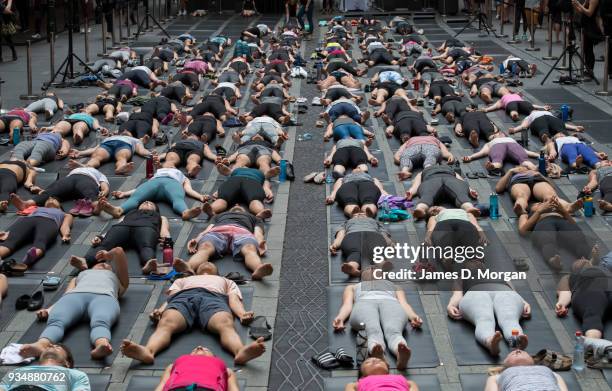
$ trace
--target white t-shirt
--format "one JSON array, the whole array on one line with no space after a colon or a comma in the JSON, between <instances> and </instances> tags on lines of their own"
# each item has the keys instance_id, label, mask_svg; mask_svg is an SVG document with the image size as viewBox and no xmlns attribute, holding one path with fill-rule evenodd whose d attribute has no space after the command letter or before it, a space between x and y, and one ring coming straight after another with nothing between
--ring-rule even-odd
<instances>
[{"instance_id":1,"label":"white t-shirt","mask_svg":"<svg viewBox=\"0 0 612 391\"><path fill-rule=\"evenodd\" d=\"M336 104L344 103L348 103L351 104L361 115L361 111L359 107L350 99L342 97L331 103L326 110L327 114Z\"/></svg>"},{"instance_id":2,"label":"white t-shirt","mask_svg":"<svg viewBox=\"0 0 612 391\"><path fill-rule=\"evenodd\" d=\"M581 143L581 141L577 138L573 136L566 136L564 137L560 137L555 139L556 146L558 151L560 152L564 144L574 144Z\"/></svg>"},{"instance_id":3,"label":"white t-shirt","mask_svg":"<svg viewBox=\"0 0 612 391\"><path fill-rule=\"evenodd\" d=\"M92 167L79 167L71 171L67 176L78 174L83 175L89 176L91 178L96 182L99 188L101 182L109 183L108 178L98 170Z\"/></svg>"},{"instance_id":4,"label":"white t-shirt","mask_svg":"<svg viewBox=\"0 0 612 391\"><path fill-rule=\"evenodd\" d=\"M378 41L374 41L367 46L367 50L370 55L374 50L384 48L384 47L383 43Z\"/></svg>"},{"instance_id":5,"label":"white t-shirt","mask_svg":"<svg viewBox=\"0 0 612 391\"><path fill-rule=\"evenodd\" d=\"M526 118L529 126L530 126L532 122L538 118L539 118L546 115L554 116L551 112L543 110L533 110Z\"/></svg>"},{"instance_id":6,"label":"white t-shirt","mask_svg":"<svg viewBox=\"0 0 612 391\"><path fill-rule=\"evenodd\" d=\"M508 62L511 61L517 61L521 60L520 58L516 57L510 57L508 58L502 62L505 69L508 67Z\"/></svg>"},{"instance_id":7,"label":"white t-shirt","mask_svg":"<svg viewBox=\"0 0 612 391\"><path fill-rule=\"evenodd\" d=\"M235 84L230 82L222 82L217 85L216 89L221 88L230 88L235 91L237 88Z\"/></svg>"},{"instance_id":8,"label":"white t-shirt","mask_svg":"<svg viewBox=\"0 0 612 391\"><path fill-rule=\"evenodd\" d=\"M510 143L517 143L515 142L517 141L510 137L496 137L489 142L489 146L491 147L497 144Z\"/></svg>"},{"instance_id":9,"label":"white t-shirt","mask_svg":"<svg viewBox=\"0 0 612 391\"><path fill-rule=\"evenodd\" d=\"M136 149L137 145L142 143L139 139L129 136L112 136L105 139L102 143L102 144L107 143L105 142L116 140L121 141L130 145L132 152Z\"/></svg>"},{"instance_id":10,"label":"white t-shirt","mask_svg":"<svg viewBox=\"0 0 612 391\"><path fill-rule=\"evenodd\" d=\"M254 126L259 123L266 123L271 124L278 128L282 127L281 126L277 121L270 117L266 116L259 116L261 117L256 117L247 124L247 127L252 126Z\"/></svg>"},{"instance_id":11,"label":"white t-shirt","mask_svg":"<svg viewBox=\"0 0 612 391\"><path fill-rule=\"evenodd\" d=\"M187 179L185 175L179 170L175 168L161 168L156 171L156 172L153 178L168 177L173 179L180 183L182 185L185 180Z\"/></svg>"}]
</instances>

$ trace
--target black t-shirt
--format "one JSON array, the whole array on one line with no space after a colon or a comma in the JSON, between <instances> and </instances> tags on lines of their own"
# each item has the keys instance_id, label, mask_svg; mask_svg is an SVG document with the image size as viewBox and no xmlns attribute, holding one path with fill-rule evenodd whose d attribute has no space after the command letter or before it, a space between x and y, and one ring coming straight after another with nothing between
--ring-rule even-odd
<instances>
[{"instance_id":1,"label":"black t-shirt","mask_svg":"<svg viewBox=\"0 0 612 391\"><path fill-rule=\"evenodd\" d=\"M265 147L273 149L272 148L274 147L273 144L268 141L264 140L249 140L239 145L239 147L249 146L252 145L256 145Z\"/></svg>"},{"instance_id":2,"label":"black t-shirt","mask_svg":"<svg viewBox=\"0 0 612 391\"><path fill-rule=\"evenodd\" d=\"M253 215L249 213L241 212L223 212L223 213L216 215L212 218L211 223L215 225L235 225L243 227L253 233L256 227L260 227L263 231L264 227L264 223L262 219Z\"/></svg>"},{"instance_id":3,"label":"black t-shirt","mask_svg":"<svg viewBox=\"0 0 612 391\"><path fill-rule=\"evenodd\" d=\"M135 209L127 213L124 218L123 221L117 224L119 226L142 227L149 227L153 229L157 232L159 232L161 227L161 218L160 213L156 211Z\"/></svg>"},{"instance_id":4,"label":"black t-shirt","mask_svg":"<svg viewBox=\"0 0 612 391\"><path fill-rule=\"evenodd\" d=\"M141 112L136 112L131 114L129 118L129 120L139 120L151 123L153 122L153 114L147 111L139 111Z\"/></svg>"}]
</instances>

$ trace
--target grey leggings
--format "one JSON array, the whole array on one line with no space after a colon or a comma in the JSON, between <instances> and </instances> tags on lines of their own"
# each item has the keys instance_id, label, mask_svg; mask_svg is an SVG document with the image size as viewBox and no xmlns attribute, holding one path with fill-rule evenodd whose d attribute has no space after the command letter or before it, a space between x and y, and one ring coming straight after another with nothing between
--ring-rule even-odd
<instances>
[{"instance_id":1,"label":"grey leggings","mask_svg":"<svg viewBox=\"0 0 612 391\"><path fill-rule=\"evenodd\" d=\"M56 150L53 144L47 141L41 140L32 140L28 141L21 141L14 149L12 157L19 160L24 160L28 159L36 161L40 163L55 160Z\"/></svg>"},{"instance_id":2,"label":"grey leggings","mask_svg":"<svg viewBox=\"0 0 612 391\"><path fill-rule=\"evenodd\" d=\"M423 168L436 164L439 160L441 155L441 149L432 144L417 144L404 149L400 158L400 169L407 168L411 171L415 165L422 164Z\"/></svg>"},{"instance_id":3,"label":"grey leggings","mask_svg":"<svg viewBox=\"0 0 612 391\"><path fill-rule=\"evenodd\" d=\"M47 325L40 337L45 338L54 343L60 342L63 338L66 330L77 323L87 315L90 320L90 340L93 345L97 339L104 338L111 340L111 328L118 318L120 311L119 303L117 299L109 295L90 293L67 293L56 302L49 314Z\"/></svg>"},{"instance_id":4,"label":"grey leggings","mask_svg":"<svg viewBox=\"0 0 612 391\"><path fill-rule=\"evenodd\" d=\"M279 136L276 128L273 124L261 122L257 122L248 125L244 128L243 133L241 140L242 143L246 142L252 139L255 135L259 134L270 141L271 143L275 144L278 142Z\"/></svg>"},{"instance_id":5,"label":"grey leggings","mask_svg":"<svg viewBox=\"0 0 612 391\"><path fill-rule=\"evenodd\" d=\"M105 66L109 68L111 70L116 68L116 61L113 59L101 59L99 60L98 60L90 67L94 73L100 72Z\"/></svg>"},{"instance_id":6,"label":"grey leggings","mask_svg":"<svg viewBox=\"0 0 612 391\"><path fill-rule=\"evenodd\" d=\"M475 325L475 337L478 342L484 345L488 339L495 334L496 328L496 318L498 325L507 341L511 339L512 331L514 329L519 330L519 335L523 333L522 329L519 322L523 312L524 304L523 298L517 293L511 290L503 291L482 291L470 290L464 296L460 302L459 307L464 319Z\"/></svg>"},{"instance_id":7,"label":"grey leggings","mask_svg":"<svg viewBox=\"0 0 612 391\"><path fill-rule=\"evenodd\" d=\"M406 344L406 341L403 336L403 332L408 322L408 318L403 308L397 300L385 299L361 299L355 303L350 318L351 327L355 330L360 330L359 323L364 323L366 327L366 331L368 339L368 351L370 352L375 345L381 345L385 350L385 339L390 350L396 355L398 345L402 342Z\"/></svg>"},{"instance_id":8,"label":"grey leggings","mask_svg":"<svg viewBox=\"0 0 612 391\"><path fill-rule=\"evenodd\" d=\"M25 110L29 112L39 113L43 113L48 112L53 114L57 111L58 107L56 101L50 98L44 98L31 103Z\"/></svg>"}]
</instances>

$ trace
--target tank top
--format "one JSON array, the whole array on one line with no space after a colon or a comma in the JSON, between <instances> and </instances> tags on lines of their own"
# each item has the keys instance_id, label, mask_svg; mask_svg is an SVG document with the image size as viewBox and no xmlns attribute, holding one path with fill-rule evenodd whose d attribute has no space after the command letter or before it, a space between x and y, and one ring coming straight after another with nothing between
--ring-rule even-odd
<instances>
[{"instance_id":1,"label":"tank top","mask_svg":"<svg viewBox=\"0 0 612 391\"><path fill-rule=\"evenodd\" d=\"M94 125L94 118L90 115L83 113L76 113L68 116L68 120L82 121L86 123L88 125L89 129L93 129Z\"/></svg>"},{"instance_id":2,"label":"tank top","mask_svg":"<svg viewBox=\"0 0 612 391\"><path fill-rule=\"evenodd\" d=\"M437 176L455 176L455 172L451 166L441 165L433 165L423 169L422 174L422 182L430 178Z\"/></svg>"},{"instance_id":3,"label":"tank top","mask_svg":"<svg viewBox=\"0 0 612 391\"><path fill-rule=\"evenodd\" d=\"M356 147L362 149L363 149L363 145L361 141L354 139L349 139L342 139L337 142L336 147L337 150L344 148L351 147Z\"/></svg>"},{"instance_id":4,"label":"tank top","mask_svg":"<svg viewBox=\"0 0 612 391\"><path fill-rule=\"evenodd\" d=\"M387 280L373 280L371 281L363 281L355 285L355 302L362 300L393 300L397 301L395 294L396 288L394 284Z\"/></svg>"},{"instance_id":5,"label":"tank top","mask_svg":"<svg viewBox=\"0 0 612 391\"><path fill-rule=\"evenodd\" d=\"M455 220L470 221L468 214L465 210L456 208L451 209L446 209L439 213L436 217L436 222L441 222L447 220Z\"/></svg>"},{"instance_id":6,"label":"tank top","mask_svg":"<svg viewBox=\"0 0 612 391\"><path fill-rule=\"evenodd\" d=\"M372 375L361 378L357 384L357 391L410 391L410 387L406 378L400 375L386 374L388 375Z\"/></svg>"},{"instance_id":7,"label":"tank top","mask_svg":"<svg viewBox=\"0 0 612 391\"><path fill-rule=\"evenodd\" d=\"M372 176L367 173L363 173L359 172L361 173L351 173L346 175L343 179L343 183L355 182L362 181L373 182L374 180Z\"/></svg>"},{"instance_id":8,"label":"tank top","mask_svg":"<svg viewBox=\"0 0 612 391\"><path fill-rule=\"evenodd\" d=\"M531 391L535 390L542 391L558 391L559 389L555 375L549 368L542 366L535 365L531 366L519 366L507 368L500 374L497 380L500 391Z\"/></svg>"},{"instance_id":9,"label":"tank top","mask_svg":"<svg viewBox=\"0 0 612 391\"><path fill-rule=\"evenodd\" d=\"M231 174L232 177L243 177L248 178L254 180L263 185L265 181L265 177L263 173L259 170L250 168L241 167L233 170Z\"/></svg>"},{"instance_id":10,"label":"tank top","mask_svg":"<svg viewBox=\"0 0 612 391\"><path fill-rule=\"evenodd\" d=\"M606 269L598 267L586 267L577 272L570 273L569 282L570 288L572 292L582 292L588 294L585 292L606 291L610 291L612 282L612 272Z\"/></svg>"},{"instance_id":11,"label":"tank top","mask_svg":"<svg viewBox=\"0 0 612 391\"><path fill-rule=\"evenodd\" d=\"M489 146L491 147L498 144L511 143L517 143L516 140L510 137L495 137L489 142Z\"/></svg>"},{"instance_id":12,"label":"tank top","mask_svg":"<svg viewBox=\"0 0 612 391\"><path fill-rule=\"evenodd\" d=\"M603 166L596 169L596 174L598 182L601 182L604 178L608 177L612 177L612 166Z\"/></svg>"},{"instance_id":13,"label":"tank top","mask_svg":"<svg viewBox=\"0 0 612 391\"><path fill-rule=\"evenodd\" d=\"M55 222L58 228L60 227L63 222L65 214L62 210L55 208L39 207L28 217L42 217L50 219Z\"/></svg>"},{"instance_id":14,"label":"tank top","mask_svg":"<svg viewBox=\"0 0 612 391\"><path fill-rule=\"evenodd\" d=\"M57 133L52 132L48 133L42 133L37 136L35 140L48 142L52 144L55 150L56 151L60 149L62 141L62 136Z\"/></svg>"},{"instance_id":15,"label":"tank top","mask_svg":"<svg viewBox=\"0 0 612 391\"><path fill-rule=\"evenodd\" d=\"M31 117L29 113L23 109L13 109L5 114L5 116L15 116L21 118L24 124L27 124L30 120Z\"/></svg>"},{"instance_id":16,"label":"tank top","mask_svg":"<svg viewBox=\"0 0 612 391\"><path fill-rule=\"evenodd\" d=\"M522 97L520 95L516 94L506 94L501 97L501 99L500 99L504 108L510 103L512 102L523 101Z\"/></svg>"},{"instance_id":17,"label":"tank top","mask_svg":"<svg viewBox=\"0 0 612 391\"><path fill-rule=\"evenodd\" d=\"M172 367L170 375L163 388L163 391L170 391L195 385L198 387L218 391L223 391L227 390L228 380L227 368L222 360L216 357L211 356L191 355L184 355L177 358Z\"/></svg>"},{"instance_id":18,"label":"tank top","mask_svg":"<svg viewBox=\"0 0 612 391\"><path fill-rule=\"evenodd\" d=\"M123 221L117 224L121 226L140 227L149 227L153 229L157 232L159 232L161 228L161 217L159 212L150 210L144 210L136 209L127 213L124 217Z\"/></svg>"}]
</instances>

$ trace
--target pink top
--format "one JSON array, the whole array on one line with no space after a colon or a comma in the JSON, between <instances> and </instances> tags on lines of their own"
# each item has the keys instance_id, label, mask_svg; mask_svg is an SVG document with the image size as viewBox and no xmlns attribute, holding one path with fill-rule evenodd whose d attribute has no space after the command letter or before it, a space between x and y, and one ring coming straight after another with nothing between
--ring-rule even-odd
<instances>
[{"instance_id":1,"label":"pink top","mask_svg":"<svg viewBox=\"0 0 612 391\"><path fill-rule=\"evenodd\" d=\"M115 84L120 85L126 85L132 88L133 89L138 87L135 83L130 80L126 79L122 79L124 80L117 80L115 83Z\"/></svg>"},{"instance_id":2,"label":"pink top","mask_svg":"<svg viewBox=\"0 0 612 391\"><path fill-rule=\"evenodd\" d=\"M220 276L212 275L195 275L188 277L177 279L168 290L168 294L172 295L184 290L198 288L202 288L214 293L225 295L229 295L232 293L236 294L242 300L242 294L235 282Z\"/></svg>"},{"instance_id":3,"label":"pink top","mask_svg":"<svg viewBox=\"0 0 612 391\"><path fill-rule=\"evenodd\" d=\"M509 103L517 101L523 101L523 98L518 94L505 94L507 95L503 95L500 100L501 100L503 107L505 108Z\"/></svg>"},{"instance_id":4,"label":"pink top","mask_svg":"<svg viewBox=\"0 0 612 391\"><path fill-rule=\"evenodd\" d=\"M426 144L430 144L435 145L439 147L440 146L440 142L436 137L432 136L415 136L409 138L405 145L406 148L416 145Z\"/></svg>"},{"instance_id":5,"label":"pink top","mask_svg":"<svg viewBox=\"0 0 612 391\"><path fill-rule=\"evenodd\" d=\"M171 391L171 390L189 386L195 384L200 387L217 391L223 391L227 390L228 384L228 376L226 366L222 360L216 357L211 356L191 355L183 355L176 359L171 370L170 376L164 385L163 391Z\"/></svg>"},{"instance_id":6,"label":"pink top","mask_svg":"<svg viewBox=\"0 0 612 391\"><path fill-rule=\"evenodd\" d=\"M357 391L410 391L410 387L406 378L400 375L386 374L388 375L372 375L361 378L357 384Z\"/></svg>"},{"instance_id":7,"label":"pink top","mask_svg":"<svg viewBox=\"0 0 612 391\"><path fill-rule=\"evenodd\" d=\"M197 73L204 74L208 71L208 67L207 63L201 60L191 60L193 61L189 61L184 64L184 69L191 70L192 70Z\"/></svg>"},{"instance_id":8,"label":"pink top","mask_svg":"<svg viewBox=\"0 0 612 391\"><path fill-rule=\"evenodd\" d=\"M30 114L26 111L23 109L14 109L4 114L7 116L15 116L21 118L22 122L27 125L30 120Z\"/></svg>"}]
</instances>

